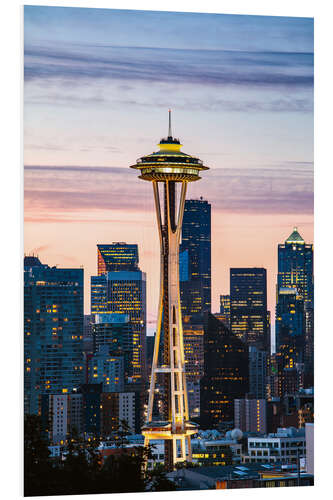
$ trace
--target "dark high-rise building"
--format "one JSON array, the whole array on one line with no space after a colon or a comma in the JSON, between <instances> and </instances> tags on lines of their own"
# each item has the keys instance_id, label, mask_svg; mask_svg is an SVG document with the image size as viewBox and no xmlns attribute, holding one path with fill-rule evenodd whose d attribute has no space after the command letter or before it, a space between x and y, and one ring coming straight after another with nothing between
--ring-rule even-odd
<instances>
[{"instance_id":1,"label":"dark high-rise building","mask_svg":"<svg viewBox=\"0 0 333 500\"><path fill-rule=\"evenodd\" d=\"M292 343L297 345L300 350L304 350L305 340L305 320L304 301L302 296L298 294L296 288L279 288L278 299L276 307L276 350L278 351L281 345ZM303 360L301 355L299 361Z\"/></svg>"},{"instance_id":2,"label":"dark high-rise building","mask_svg":"<svg viewBox=\"0 0 333 500\"><path fill-rule=\"evenodd\" d=\"M268 355L267 351L263 351L258 349L254 346L249 346L249 392L252 398L259 399L265 399L267 391L266 389L267 375L267 359Z\"/></svg>"},{"instance_id":3,"label":"dark high-rise building","mask_svg":"<svg viewBox=\"0 0 333 500\"><path fill-rule=\"evenodd\" d=\"M126 391L128 392L102 393L101 396L101 435L107 437L120 430L131 432L139 434L140 432L140 404L137 392ZM126 426L122 425L125 420Z\"/></svg>"},{"instance_id":4,"label":"dark high-rise building","mask_svg":"<svg viewBox=\"0 0 333 500\"><path fill-rule=\"evenodd\" d=\"M133 347L132 368L132 377L139 381L146 374L145 364L146 324L146 276L144 272L138 270L134 271L119 271L107 272L99 276L91 276L91 314L108 313L123 313L128 315L132 330L132 343Z\"/></svg>"},{"instance_id":5,"label":"dark high-rise building","mask_svg":"<svg viewBox=\"0 0 333 500\"><path fill-rule=\"evenodd\" d=\"M214 316L208 312L205 318L204 341L204 375L201 380L200 389L200 424L202 428L207 429L218 428L224 424L229 423L232 429L234 417L234 400L244 398L249 389L249 358L247 345L234 335L230 333L226 326Z\"/></svg>"},{"instance_id":6,"label":"dark high-rise building","mask_svg":"<svg viewBox=\"0 0 333 500\"><path fill-rule=\"evenodd\" d=\"M182 242L180 246L180 289L182 313L184 323L188 321L195 324L203 323L203 313L211 311L211 205L206 201L201 198L198 200L186 200L182 228Z\"/></svg>"},{"instance_id":7,"label":"dark high-rise building","mask_svg":"<svg viewBox=\"0 0 333 500\"><path fill-rule=\"evenodd\" d=\"M138 264L139 260L138 251L138 244L128 244L120 242L109 244L97 244L97 257L98 275L104 274L108 271L133 271L138 270Z\"/></svg>"},{"instance_id":8,"label":"dark high-rise building","mask_svg":"<svg viewBox=\"0 0 333 500\"><path fill-rule=\"evenodd\" d=\"M262 268L230 268L230 327L232 334L236 336L249 345L255 345L265 350L269 350L270 342L267 331L267 286L266 269Z\"/></svg>"},{"instance_id":9,"label":"dark high-rise building","mask_svg":"<svg viewBox=\"0 0 333 500\"><path fill-rule=\"evenodd\" d=\"M82 400L83 424L84 432L89 435L100 436L101 432L101 396L103 389L103 383L97 383L95 384L83 384L80 388L80 392L82 395Z\"/></svg>"},{"instance_id":10,"label":"dark high-rise building","mask_svg":"<svg viewBox=\"0 0 333 500\"><path fill-rule=\"evenodd\" d=\"M41 394L69 393L81 384L84 376L83 363L83 269L62 269L42 264L36 257L24 257L24 370L24 412L34 414L38 413Z\"/></svg>"}]
</instances>

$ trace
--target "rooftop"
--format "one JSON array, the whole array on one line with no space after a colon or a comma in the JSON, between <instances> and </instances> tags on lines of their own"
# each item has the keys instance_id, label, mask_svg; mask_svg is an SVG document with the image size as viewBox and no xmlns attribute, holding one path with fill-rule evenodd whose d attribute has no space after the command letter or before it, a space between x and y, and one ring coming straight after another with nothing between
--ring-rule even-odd
<instances>
[{"instance_id":1,"label":"rooftop","mask_svg":"<svg viewBox=\"0 0 333 500\"><path fill-rule=\"evenodd\" d=\"M42 266L42 264L37 256L31 255L33 256L31 256L27 255L29 256L24 256L24 267L33 267L38 266L38 267Z\"/></svg>"},{"instance_id":2,"label":"rooftop","mask_svg":"<svg viewBox=\"0 0 333 500\"><path fill-rule=\"evenodd\" d=\"M305 242L304 240L299 233L297 227L294 227L293 231L290 236L289 236L285 242L286 243L295 243L304 244Z\"/></svg>"},{"instance_id":3,"label":"rooftop","mask_svg":"<svg viewBox=\"0 0 333 500\"><path fill-rule=\"evenodd\" d=\"M205 476L210 479L215 480L250 478L255 478L259 479L261 475L265 474L266 478L271 472L272 477L278 473L290 477L294 477L297 475L297 471L295 467L289 471L285 470L282 464L278 463L272 464L249 463L244 465L214 466L202 466L198 468L188 469L193 473ZM176 475L176 473L172 473L169 475ZM303 471L300 475L304 476Z\"/></svg>"}]
</instances>

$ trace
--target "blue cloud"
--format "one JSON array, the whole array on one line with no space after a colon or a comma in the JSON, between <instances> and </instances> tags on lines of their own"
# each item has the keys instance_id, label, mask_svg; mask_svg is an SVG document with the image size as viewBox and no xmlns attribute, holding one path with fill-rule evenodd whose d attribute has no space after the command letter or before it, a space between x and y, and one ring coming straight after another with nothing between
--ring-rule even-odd
<instances>
[{"instance_id":1,"label":"blue cloud","mask_svg":"<svg viewBox=\"0 0 333 500\"><path fill-rule=\"evenodd\" d=\"M156 49L137 47L99 47L87 45L57 48L27 45L25 49L25 66L24 73L26 81L41 79L59 79L72 82L85 80L98 79L118 80L124 82L136 81L151 82L166 82L173 83L223 85L254 87L282 87L292 89L313 88L313 53L273 52L252 52L221 50Z\"/></svg>"},{"instance_id":2,"label":"blue cloud","mask_svg":"<svg viewBox=\"0 0 333 500\"><path fill-rule=\"evenodd\" d=\"M40 207L41 213L63 210L71 212L82 210L97 210L134 209L140 211L144 209L153 209L151 191L149 183L137 182L137 173L128 168L99 166L93 167L69 166L26 166L25 171L25 199L28 207ZM309 214L313 213L313 170L311 162L286 162L284 165L242 169L238 168L211 169L198 186L195 182L191 188L191 194L196 196L203 195L211 202L216 210L240 213L258 213Z\"/></svg>"}]
</instances>

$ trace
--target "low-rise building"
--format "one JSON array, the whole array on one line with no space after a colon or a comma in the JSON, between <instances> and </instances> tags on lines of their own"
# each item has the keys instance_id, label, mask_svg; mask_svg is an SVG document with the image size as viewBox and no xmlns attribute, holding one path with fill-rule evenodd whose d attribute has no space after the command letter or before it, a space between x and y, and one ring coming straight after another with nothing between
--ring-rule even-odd
<instances>
[{"instance_id":1,"label":"low-rise building","mask_svg":"<svg viewBox=\"0 0 333 500\"><path fill-rule=\"evenodd\" d=\"M43 426L47 433L48 437L53 445L64 444L68 437L74 433L74 432L80 434L83 430L83 422L82 411L83 405L82 394L76 393L66 394L68 393L63 393L59 394L43 394L41 397L40 412L43 423Z\"/></svg>"},{"instance_id":2,"label":"low-rise building","mask_svg":"<svg viewBox=\"0 0 333 500\"><path fill-rule=\"evenodd\" d=\"M219 439L208 440L200 439L192 439L192 461L201 465L221 465L221 466L234 464L241 462L242 450L242 445L235 440L226 438Z\"/></svg>"},{"instance_id":3,"label":"low-rise building","mask_svg":"<svg viewBox=\"0 0 333 500\"><path fill-rule=\"evenodd\" d=\"M306 458L305 433L304 429L297 429L292 427L287 429L279 428L276 433L271 433L266 436L248 437L248 453L244 455L242 460L244 464L251 463L271 463L292 464L298 464L300 458Z\"/></svg>"}]
</instances>

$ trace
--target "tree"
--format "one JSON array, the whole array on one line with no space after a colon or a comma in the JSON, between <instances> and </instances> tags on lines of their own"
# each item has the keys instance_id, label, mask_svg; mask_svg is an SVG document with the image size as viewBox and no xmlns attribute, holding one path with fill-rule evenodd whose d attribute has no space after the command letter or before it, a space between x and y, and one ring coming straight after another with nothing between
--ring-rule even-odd
<instances>
[{"instance_id":1,"label":"tree","mask_svg":"<svg viewBox=\"0 0 333 500\"><path fill-rule=\"evenodd\" d=\"M51 463L49 458L50 452L48 447L49 445L46 432L43 427L41 417L34 415L26 415L24 421L24 492L25 496L31 496L38 495L40 491L48 488L48 481L52 468Z\"/></svg>"},{"instance_id":2,"label":"tree","mask_svg":"<svg viewBox=\"0 0 333 500\"><path fill-rule=\"evenodd\" d=\"M175 491L176 487L175 483L167 478L166 472L164 466L161 464L156 464L154 468L148 473L149 478L149 482L148 491Z\"/></svg>"},{"instance_id":3,"label":"tree","mask_svg":"<svg viewBox=\"0 0 333 500\"><path fill-rule=\"evenodd\" d=\"M117 454L109 456L105 461L98 479L99 489L98 493L123 492L142 492L146 490L148 479L145 473L145 465L149 450L142 447L135 447L117 451Z\"/></svg>"}]
</instances>

